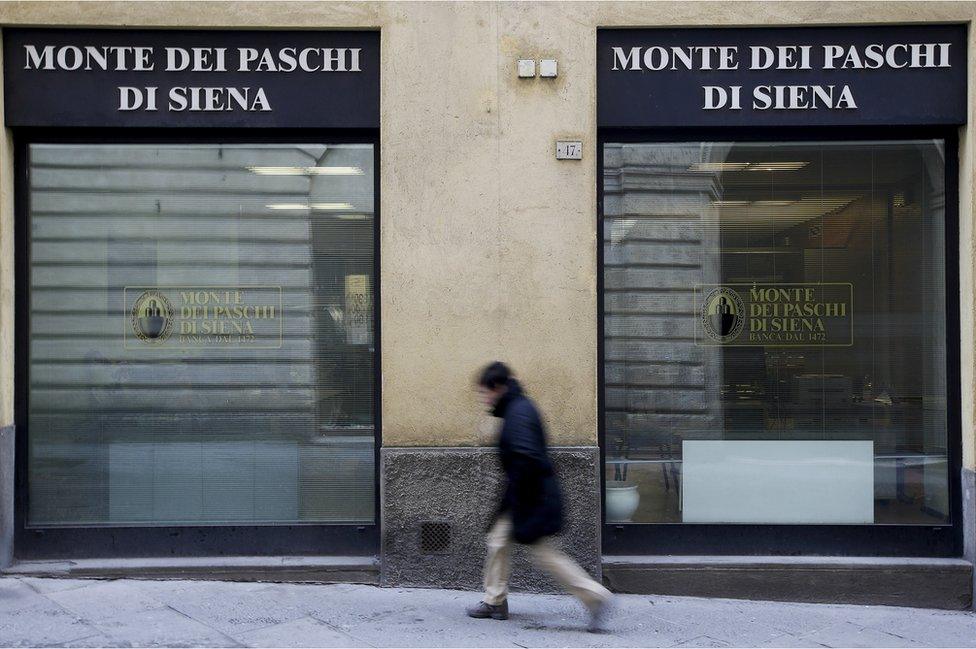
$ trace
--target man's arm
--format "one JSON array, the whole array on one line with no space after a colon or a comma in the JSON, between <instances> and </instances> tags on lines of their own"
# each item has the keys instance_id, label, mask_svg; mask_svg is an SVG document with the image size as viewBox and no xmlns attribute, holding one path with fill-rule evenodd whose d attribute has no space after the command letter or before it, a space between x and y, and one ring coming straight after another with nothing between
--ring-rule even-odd
<instances>
[{"instance_id":1,"label":"man's arm","mask_svg":"<svg viewBox=\"0 0 976 649\"><path fill-rule=\"evenodd\" d=\"M542 440L542 431L541 422L537 413L530 403L524 402L510 413L510 427L509 448L512 453L510 460L514 495L523 503L533 502L541 490L541 482L545 469L548 465Z\"/></svg>"}]
</instances>

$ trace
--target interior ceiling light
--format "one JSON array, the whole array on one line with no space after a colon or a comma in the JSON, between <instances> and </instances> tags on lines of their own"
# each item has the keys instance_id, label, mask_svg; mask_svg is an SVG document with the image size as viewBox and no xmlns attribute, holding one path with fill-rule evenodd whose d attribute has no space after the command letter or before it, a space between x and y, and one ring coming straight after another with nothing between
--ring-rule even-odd
<instances>
[{"instance_id":1,"label":"interior ceiling light","mask_svg":"<svg viewBox=\"0 0 976 649\"><path fill-rule=\"evenodd\" d=\"M311 203L309 207L313 210L342 211L346 211L355 209L351 203Z\"/></svg>"},{"instance_id":2,"label":"interior ceiling light","mask_svg":"<svg viewBox=\"0 0 976 649\"><path fill-rule=\"evenodd\" d=\"M783 161L779 162L764 162L760 163L738 162L699 162L691 164L688 168L689 171L696 172L714 172L755 171L764 172L785 171L796 171L810 164L808 161Z\"/></svg>"},{"instance_id":3,"label":"interior ceiling light","mask_svg":"<svg viewBox=\"0 0 976 649\"><path fill-rule=\"evenodd\" d=\"M339 214L336 218L343 220L354 220L358 221L367 220L369 217L365 214Z\"/></svg>"},{"instance_id":4,"label":"interior ceiling light","mask_svg":"<svg viewBox=\"0 0 976 649\"><path fill-rule=\"evenodd\" d=\"M316 210L339 211L345 211L354 209L350 203L313 203L309 204L293 203L280 203L276 204L268 204L266 207L273 210Z\"/></svg>"},{"instance_id":5,"label":"interior ceiling light","mask_svg":"<svg viewBox=\"0 0 976 649\"><path fill-rule=\"evenodd\" d=\"M729 162L700 162L691 164L688 168L689 171L698 172L733 171L740 171L744 170L748 167L749 163Z\"/></svg>"},{"instance_id":6,"label":"interior ceiling light","mask_svg":"<svg viewBox=\"0 0 976 649\"><path fill-rule=\"evenodd\" d=\"M305 204L291 203L280 203L276 204L267 204L266 207L273 210L310 210L309 205Z\"/></svg>"},{"instance_id":7,"label":"interior ceiling light","mask_svg":"<svg viewBox=\"0 0 976 649\"><path fill-rule=\"evenodd\" d=\"M780 171L795 171L807 166L810 162L802 161L793 161L789 162L775 162L751 163L747 166L749 171L765 171L769 172Z\"/></svg>"},{"instance_id":8,"label":"interior ceiling light","mask_svg":"<svg viewBox=\"0 0 976 649\"><path fill-rule=\"evenodd\" d=\"M363 169L355 166L300 167L296 166L248 166L247 169L256 174L262 175L285 176L302 176L321 175L325 176L340 175L363 175Z\"/></svg>"},{"instance_id":9,"label":"interior ceiling light","mask_svg":"<svg viewBox=\"0 0 976 649\"><path fill-rule=\"evenodd\" d=\"M770 199L768 200L712 200L710 204L721 207L737 207L753 205L754 206L785 206L795 204L802 201L797 199ZM809 201L804 199L802 202L807 203L814 203L814 201ZM828 203L819 203L823 205ZM837 203L838 205L843 203Z\"/></svg>"}]
</instances>

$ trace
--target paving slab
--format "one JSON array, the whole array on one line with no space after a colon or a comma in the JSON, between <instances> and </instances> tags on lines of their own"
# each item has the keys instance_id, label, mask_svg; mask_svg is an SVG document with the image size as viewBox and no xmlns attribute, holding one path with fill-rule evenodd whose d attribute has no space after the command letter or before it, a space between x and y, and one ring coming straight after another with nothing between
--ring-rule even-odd
<instances>
[{"instance_id":1,"label":"paving slab","mask_svg":"<svg viewBox=\"0 0 976 649\"><path fill-rule=\"evenodd\" d=\"M311 617L305 617L237 635L235 639L249 647L320 647L327 648L350 647L368 647L372 646L324 623Z\"/></svg>"},{"instance_id":2,"label":"paving slab","mask_svg":"<svg viewBox=\"0 0 976 649\"><path fill-rule=\"evenodd\" d=\"M45 594L48 599L57 603L67 610L71 611L86 620L98 620L128 614L133 614L152 609L163 607L164 603L151 596L140 583L120 580L110 581L91 581L86 585L77 588L57 589L51 590Z\"/></svg>"},{"instance_id":3,"label":"paving slab","mask_svg":"<svg viewBox=\"0 0 976 649\"><path fill-rule=\"evenodd\" d=\"M96 634L51 645L55 647L90 648L131 647L132 645L129 641L114 639L98 631Z\"/></svg>"},{"instance_id":4,"label":"paving slab","mask_svg":"<svg viewBox=\"0 0 976 649\"><path fill-rule=\"evenodd\" d=\"M639 611L629 615L619 612L611 615L608 621L609 634L620 638L620 645L625 646L670 647L688 639L694 635L694 631L685 626L680 625L652 615L646 611Z\"/></svg>"},{"instance_id":5,"label":"paving slab","mask_svg":"<svg viewBox=\"0 0 976 649\"><path fill-rule=\"evenodd\" d=\"M355 620L350 617L344 617L342 621L335 624L335 628L340 629L356 639L373 646L425 647L444 643L446 637L453 641L461 641L468 635L464 627L435 607L428 607L419 602L399 608L395 603L386 603L373 613L364 615L361 619ZM408 597L400 601L409 601Z\"/></svg>"},{"instance_id":6,"label":"paving slab","mask_svg":"<svg viewBox=\"0 0 976 649\"><path fill-rule=\"evenodd\" d=\"M810 640L797 637L790 634L785 634L772 640L756 645L760 648L770 648L785 649L804 648L817 649L828 646Z\"/></svg>"},{"instance_id":7,"label":"paving slab","mask_svg":"<svg viewBox=\"0 0 976 649\"><path fill-rule=\"evenodd\" d=\"M12 647L48 646L94 635L99 632L86 621L49 600L42 599L32 605L3 611L0 615L0 646Z\"/></svg>"},{"instance_id":8,"label":"paving slab","mask_svg":"<svg viewBox=\"0 0 976 649\"><path fill-rule=\"evenodd\" d=\"M706 599L684 603L675 601L666 607L656 606L647 614L687 629L688 633L682 641L689 641L695 638L707 638L703 642L721 642L728 646L746 646L766 642L782 635L783 631L758 620L747 612L738 607L725 604L709 606Z\"/></svg>"},{"instance_id":9,"label":"paving slab","mask_svg":"<svg viewBox=\"0 0 976 649\"><path fill-rule=\"evenodd\" d=\"M165 607L124 614L91 623L95 628L119 646L144 647L240 647L244 644L202 622L191 618L169 607Z\"/></svg>"},{"instance_id":10,"label":"paving slab","mask_svg":"<svg viewBox=\"0 0 976 649\"><path fill-rule=\"evenodd\" d=\"M702 635L685 641L674 646L679 647L710 648L718 648L731 647L732 645L707 635Z\"/></svg>"},{"instance_id":11,"label":"paving slab","mask_svg":"<svg viewBox=\"0 0 976 649\"><path fill-rule=\"evenodd\" d=\"M750 602L738 600L721 600L714 603L752 623L767 627L781 634L803 635L828 626L837 620L838 612L827 605L806 605L760 602ZM665 611L661 606L655 606L655 611ZM677 608L683 608L683 604L677 604Z\"/></svg>"},{"instance_id":12,"label":"paving slab","mask_svg":"<svg viewBox=\"0 0 976 649\"><path fill-rule=\"evenodd\" d=\"M192 583L184 582L181 588L157 589L154 595L170 607L190 618L204 621L210 626L230 636L236 635L305 617L306 613L296 605L282 601L268 584L254 583L225 583L222 588L220 583L208 582L205 587L199 588Z\"/></svg>"},{"instance_id":13,"label":"paving slab","mask_svg":"<svg viewBox=\"0 0 976 649\"><path fill-rule=\"evenodd\" d=\"M866 623L868 627L914 641L938 647L972 647L976 642L976 615L963 616L934 614L913 609L908 615L898 615L893 613L884 620L883 624L873 621Z\"/></svg>"},{"instance_id":14,"label":"paving slab","mask_svg":"<svg viewBox=\"0 0 976 649\"><path fill-rule=\"evenodd\" d=\"M811 641L829 647L847 647L854 648L877 647L929 647L934 646L868 627L859 626L851 622L843 621L803 636L802 639Z\"/></svg>"},{"instance_id":15,"label":"paving slab","mask_svg":"<svg viewBox=\"0 0 976 649\"><path fill-rule=\"evenodd\" d=\"M621 645L622 640L618 633L586 633L586 618L581 614L558 612L547 610L534 614L530 613L522 619L514 618L516 625L508 636L513 644L525 647L563 647L567 646L588 647L616 647ZM646 647L648 643L645 639L643 643Z\"/></svg>"},{"instance_id":16,"label":"paving slab","mask_svg":"<svg viewBox=\"0 0 976 649\"><path fill-rule=\"evenodd\" d=\"M44 596L28 585L14 579L1 579L0 584L0 616L19 610L42 604L48 601Z\"/></svg>"},{"instance_id":17,"label":"paving slab","mask_svg":"<svg viewBox=\"0 0 976 649\"><path fill-rule=\"evenodd\" d=\"M376 588L372 591L350 586L338 592L323 590L308 592L306 596L299 592L292 591L289 596L301 598L299 606L311 616L345 630L366 625L394 628L402 633L402 624L409 625L443 608L443 594L436 591L417 590L410 592L400 590Z\"/></svg>"},{"instance_id":18,"label":"paving slab","mask_svg":"<svg viewBox=\"0 0 976 649\"><path fill-rule=\"evenodd\" d=\"M25 584L37 592L43 594L68 590L90 586L97 582L90 579L51 579L28 577L23 577L19 579L20 583Z\"/></svg>"},{"instance_id":19,"label":"paving slab","mask_svg":"<svg viewBox=\"0 0 976 649\"><path fill-rule=\"evenodd\" d=\"M349 584L325 585L285 583L170 580L67 580L0 576L0 647L16 646L113 647L339 647L754 647L911 647L936 646L976 648L976 612L869 606L790 603L637 595L616 596L607 633L586 633L586 612L574 599L563 595L513 593L510 598L511 619L503 621L468 619L463 610L480 599L477 593L450 590L389 588Z\"/></svg>"}]
</instances>

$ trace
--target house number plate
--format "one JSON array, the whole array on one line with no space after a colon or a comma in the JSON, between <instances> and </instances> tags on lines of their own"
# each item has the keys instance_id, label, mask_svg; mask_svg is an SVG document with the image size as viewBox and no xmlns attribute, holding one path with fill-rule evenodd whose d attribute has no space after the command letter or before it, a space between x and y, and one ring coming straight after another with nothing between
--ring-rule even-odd
<instances>
[{"instance_id":1,"label":"house number plate","mask_svg":"<svg viewBox=\"0 0 976 649\"><path fill-rule=\"evenodd\" d=\"M556 141L556 159L581 160L582 158L582 141Z\"/></svg>"}]
</instances>

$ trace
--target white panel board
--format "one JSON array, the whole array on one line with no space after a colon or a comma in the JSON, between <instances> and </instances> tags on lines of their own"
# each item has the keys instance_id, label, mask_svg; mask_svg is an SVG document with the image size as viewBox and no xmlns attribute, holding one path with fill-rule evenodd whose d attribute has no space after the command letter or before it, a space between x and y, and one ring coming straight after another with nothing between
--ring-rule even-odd
<instances>
[{"instance_id":1,"label":"white panel board","mask_svg":"<svg viewBox=\"0 0 976 649\"><path fill-rule=\"evenodd\" d=\"M293 521L299 519L299 447L295 441L215 441L109 442L109 520L113 523L154 522L161 523Z\"/></svg>"},{"instance_id":2,"label":"white panel board","mask_svg":"<svg viewBox=\"0 0 976 649\"><path fill-rule=\"evenodd\" d=\"M874 480L873 441L822 441L696 440L683 442L682 494L683 521L689 523L845 524L872 524L874 519Z\"/></svg>"}]
</instances>

